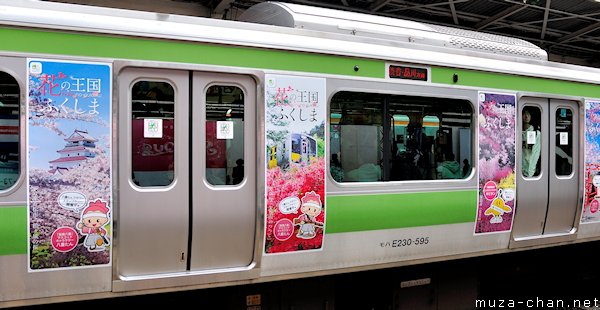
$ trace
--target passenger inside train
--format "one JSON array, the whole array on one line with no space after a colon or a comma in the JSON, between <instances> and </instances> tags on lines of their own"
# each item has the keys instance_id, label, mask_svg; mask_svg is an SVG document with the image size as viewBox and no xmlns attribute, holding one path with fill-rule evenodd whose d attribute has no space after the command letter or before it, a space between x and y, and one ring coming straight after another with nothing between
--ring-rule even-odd
<instances>
[{"instance_id":1,"label":"passenger inside train","mask_svg":"<svg viewBox=\"0 0 600 310\"><path fill-rule=\"evenodd\" d=\"M465 100L443 98L380 94L376 93L341 91L333 96L330 111L332 126L330 133L331 161L331 176L338 182L377 182L446 179L464 179L461 167L456 158L472 159L472 137L471 132L473 111L469 102ZM341 168L344 175L343 181L333 175L334 167ZM339 167L334 162L334 154L339 160ZM449 172L451 163L458 168Z\"/></svg>"},{"instance_id":2,"label":"passenger inside train","mask_svg":"<svg viewBox=\"0 0 600 310\"><path fill-rule=\"evenodd\" d=\"M522 167L522 172L525 177L531 177L539 175L540 171L540 163L539 163L541 148L541 141L540 143L541 133L539 129L540 119L540 113L539 109L531 107L524 107L522 114Z\"/></svg>"}]
</instances>

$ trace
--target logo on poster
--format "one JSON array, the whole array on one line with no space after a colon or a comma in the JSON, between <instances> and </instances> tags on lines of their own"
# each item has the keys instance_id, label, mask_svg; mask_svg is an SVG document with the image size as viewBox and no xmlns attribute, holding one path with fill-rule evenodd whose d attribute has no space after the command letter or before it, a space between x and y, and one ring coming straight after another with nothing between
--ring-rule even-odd
<instances>
[{"instance_id":1,"label":"logo on poster","mask_svg":"<svg viewBox=\"0 0 600 310\"><path fill-rule=\"evenodd\" d=\"M69 227L60 227L54 231L51 237L51 243L54 249L60 252L67 252L73 250L77 246L78 242L78 234L73 228Z\"/></svg>"},{"instance_id":2,"label":"logo on poster","mask_svg":"<svg viewBox=\"0 0 600 310\"><path fill-rule=\"evenodd\" d=\"M285 218L276 222L274 226L273 232L276 239L280 241L284 241L288 239L293 235L294 229L294 225L292 221L289 219Z\"/></svg>"},{"instance_id":3,"label":"logo on poster","mask_svg":"<svg viewBox=\"0 0 600 310\"><path fill-rule=\"evenodd\" d=\"M29 66L29 70L31 74L40 74L42 71L42 64L39 62L31 62Z\"/></svg>"},{"instance_id":4,"label":"logo on poster","mask_svg":"<svg viewBox=\"0 0 600 310\"><path fill-rule=\"evenodd\" d=\"M486 182L483 188L483 193L484 197L488 200L491 200L495 198L497 193L497 186L495 182L493 181L490 181Z\"/></svg>"}]
</instances>

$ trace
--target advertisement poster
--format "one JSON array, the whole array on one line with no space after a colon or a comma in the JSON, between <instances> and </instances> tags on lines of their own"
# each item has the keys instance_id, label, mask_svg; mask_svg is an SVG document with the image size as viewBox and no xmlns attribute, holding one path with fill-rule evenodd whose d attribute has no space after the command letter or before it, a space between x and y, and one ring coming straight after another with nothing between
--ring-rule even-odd
<instances>
[{"instance_id":1,"label":"advertisement poster","mask_svg":"<svg viewBox=\"0 0 600 310\"><path fill-rule=\"evenodd\" d=\"M266 210L265 215L266 231L264 252L268 254L321 249L323 245L326 207L325 202L325 182L324 141L326 114L325 79L278 75L267 75L265 79L266 121L266 166L267 170L266 185Z\"/></svg>"},{"instance_id":2,"label":"advertisement poster","mask_svg":"<svg viewBox=\"0 0 600 310\"><path fill-rule=\"evenodd\" d=\"M89 63L28 59L28 85L27 89L28 137L28 230L28 266L31 271L111 264L112 227L111 172L111 64Z\"/></svg>"},{"instance_id":3,"label":"advertisement poster","mask_svg":"<svg viewBox=\"0 0 600 310\"><path fill-rule=\"evenodd\" d=\"M479 114L478 118L479 134L479 153L478 157L479 179L478 206L475 229L475 234L511 231L513 217L515 210L516 187L515 170L515 152L516 96L511 94L496 94L479 92Z\"/></svg>"},{"instance_id":4,"label":"advertisement poster","mask_svg":"<svg viewBox=\"0 0 600 310\"><path fill-rule=\"evenodd\" d=\"M599 210L600 204L600 101L586 101L585 106L585 160L585 173L584 171L585 191L581 223L600 222L600 214Z\"/></svg>"}]
</instances>

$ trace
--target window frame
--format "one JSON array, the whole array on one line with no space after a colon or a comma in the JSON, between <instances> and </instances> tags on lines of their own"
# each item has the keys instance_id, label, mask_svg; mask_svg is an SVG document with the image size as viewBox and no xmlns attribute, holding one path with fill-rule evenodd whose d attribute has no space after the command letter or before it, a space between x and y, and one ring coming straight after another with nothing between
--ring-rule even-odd
<instances>
[{"instance_id":1,"label":"window frame","mask_svg":"<svg viewBox=\"0 0 600 310\"><path fill-rule=\"evenodd\" d=\"M230 87L240 89L243 99L242 104L242 123L244 135L240 137L242 144L242 148L241 153L243 157L242 160L246 163L246 148L248 147L245 140L246 124L247 124L246 119L248 118L247 111L247 93L244 87L239 84L228 82L215 82L208 83L203 90L202 98L205 106L202 108L203 114L202 118L205 123L201 125L205 128L205 140L207 137L206 124L208 121L207 115L208 111L207 104L207 95L209 90L213 87ZM210 187L219 188L223 188L238 187L244 184L245 179L247 178L248 172L246 168L247 164L243 164L243 171L242 169L243 176L239 183L233 184L223 184L213 184L209 179L207 172L210 167L207 167L208 157L205 157L204 164L204 172L203 179ZM233 178L233 170L237 166L231 166ZM230 166L226 166L226 178L227 176L227 170ZM227 146L225 150L227 153ZM231 182L233 182L232 178ZM234 134L235 136L235 129Z\"/></svg>"},{"instance_id":2,"label":"window frame","mask_svg":"<svg viewBox=\"0 0 600 310\"><path fill-rule=\"evenodd\" d=\"M378 192L423 190L425 184L427 189L436 190L442 188L462 187L476 185L477 179L476 175L478 155L478 131L476 126L478 118L478 94L482 89L463 88L441 85L436 85L429 82L388 80L384 81L368 81L356 79L327 78L327 112L326 141L327 152L326 165L328 185L332 192L354 192L358 193L364 188ZM471 151L469 160L471 167L471 171L466 177L459 179L442 179L383 181L369 182L336 182L331 173L331 101L336 94L343 91L348 92L368 93L397 96L408 96L463 100L468 104L472 111L470 133L471 137L469 146ZM462 160L458 163L462 165Z\"/></svg>"},{"instance_id":3,"label":"window frame","mask_svg":"<svg viewBox=\"0 0 600 310\"><path fill-rule=\"evenodd\" d=\"M173 122L173 144L177 140L176 137L177 132L176 127L176 117L175 117L177 110L177 93L178 91L177 86L171 80L140 76L139 78L134 79L128 88L128 102L126 103L129 107L129 115L125 116L128 118L129 126L129 135L131 151L131 155L129 159L131 164L131 172L128 178L133 186L140 189L165 188L172 187L176 179L177 179L176 168L177 163L175 151L177 149L175 145L173 145L173 158L172 163L173 167L172 170L173 176L170 182L164 185L150 185L146 186L135 183L134 172L135 172L134 165L134 155L133 126L134 117L133 102L133 92L134 86L141 82L160 83L164 83L170 86L173 91L173 114L172 118ZM144 119L147 117L143 117L140 119ZM151 116L146 118L152 118Z\"/></svg>"},{"instance_id":4,"label":"window frame","mask_svg":"<svg viewBox=\"0 0 600 310\"><path fill-rule=\"evenodd\" d=\"M6 188L0 190L0 197L5 196L9 196L17 191L25 181L27 167L26 154L27 151L25 138L27 127L27 117L24 112L27 102L25 94L27 90L21 76L11 69L10 62L8 61L9 66L0 67L0 71L6 74L12 78L18 88L18 108L17 106L18 115L17 119L18 125L18 169L18 176L12 185ZM25 61L23 58L23 64Z\"/></svg>"}]
</instances>

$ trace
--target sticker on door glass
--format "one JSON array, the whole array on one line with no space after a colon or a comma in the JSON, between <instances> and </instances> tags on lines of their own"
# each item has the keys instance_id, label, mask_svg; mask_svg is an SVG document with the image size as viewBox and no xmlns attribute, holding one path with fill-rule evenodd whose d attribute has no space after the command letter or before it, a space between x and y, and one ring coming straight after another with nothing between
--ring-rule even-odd
<instances>
[{"instance_id":1,"label":"sticker on door glass","mask_svg":"<svg viewBox=\"0 0 600 310\"><path fill-rule=\"evenodd\" d=\"M536 131L527 131L527 144L532 145L534 145L536 142Z\"/></svg>"},{"instance_id":2,"label":"sticker on door glass","mask_svg":"<svg viewBox=\"0 0 600 310\"><path fill-rule=\"evenodd\" d=\"M560 145L567 145L569 144L568 133L566 132L560 132L559 138L560 137L559 141Z\"/></svg>"},{"instance_id":3,"label":"sticker on door glass","mask_svg":"<svg viewBox=\"0 0 600 310\"><path fill-rule=\"evenodd\" d=\"M162 138L163 136L163 128L162 119L144 119L144 138Z\"/></svg>"},{"instance_id":4,"label":"sticker on door glass","mask_svg":"<svg viewBox=\"0 0 600 310\"><path fill-rule=\"evenodd\" d=\"M217 121L217 139L233 139L234 137L233 122L231 121Z\"/></svg>"}]
</instances>

